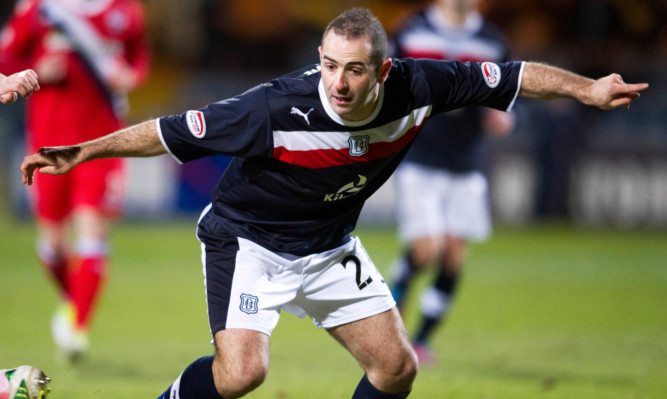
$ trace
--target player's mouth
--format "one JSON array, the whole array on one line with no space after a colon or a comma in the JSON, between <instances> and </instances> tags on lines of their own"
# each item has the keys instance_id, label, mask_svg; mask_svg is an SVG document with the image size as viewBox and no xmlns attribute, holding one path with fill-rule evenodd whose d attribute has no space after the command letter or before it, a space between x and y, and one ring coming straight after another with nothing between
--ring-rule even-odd
<instances>
[{"instance_id":1,"label":"player's mouth","mask_svg":"<svg viewBox=\"0 0 667 399\"><path fill-rule=\"evenodd\" d=\"M352 102L352 98L343 96L332 95L332 97L336 105L343 106L348 105Z\"/></svg>"}]
</instances>

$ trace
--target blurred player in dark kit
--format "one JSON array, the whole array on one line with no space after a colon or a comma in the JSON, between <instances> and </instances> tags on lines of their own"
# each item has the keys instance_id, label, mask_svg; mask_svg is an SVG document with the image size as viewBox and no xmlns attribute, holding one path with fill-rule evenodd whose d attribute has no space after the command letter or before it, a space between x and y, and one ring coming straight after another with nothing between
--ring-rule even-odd
<instances>
[{"instance_id":1,"label":"blurred player in dark kit","mask_svg":"<svg viewBox=\"0 0 667 399\"><path fill-rule=\"evenodd\" d=\"M437 267L435 280L421 295L420 304L421 317L419 327L413 338L413 345L421 363L428 364L435 361L428 342L435 328L445 317L452 305L469 241L485 240L491 232L491 223L487 180L481 169L482 146L486 136L502 137L510 133L515 124L514 114L481 107L468 107L429 118L396 173L397 215L399 235L406 248L394 265L392 292L400 310L407 297L411 282L419 272L430 266ZM394 52L397 57L427 58L440 60L505 62L510 60L508 44L503 34L483 18L478 10L479 0L435 0L430 6L410 17L401 29L396 32L392 41Z\"/></svg>"}]
</instances>

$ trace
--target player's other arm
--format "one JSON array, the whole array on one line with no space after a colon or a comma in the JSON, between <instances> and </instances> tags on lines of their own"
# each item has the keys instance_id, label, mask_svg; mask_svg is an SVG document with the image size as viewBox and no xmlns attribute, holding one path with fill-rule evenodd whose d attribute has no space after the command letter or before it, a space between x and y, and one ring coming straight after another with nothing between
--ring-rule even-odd
<instances>
[{"instance_id":1,"label":"player's other arm","mask_svg":"<svg viewBox=\"0 0 667 399\"><path fill-rule=\"evenodd\" d=\"M596 80L584 77L568 71L541 63L527 62L525 65L519 94L524 97L538 99L550 99L562 97L571 97L587 105L593 106L606 110L623 106L629 108L631 102L640 97L639 92L650 86L646 83L634 84L626 84L620 75L612 74Z\"/></svg>"},{"instance_id":2,"label":"player's other arm","mask_svg":"<svg viewBox=\"0 0 667 399\"><path fill-rule=\"evenodd\" d=\"M35 154L25 157L20 167L23 184L32 185L34 172L36 168L42 173L56 175L66 173L79 163L102 158L141 157L149 157L163 154L167 152L162 144L159 136L155 120L151 120L115 132L97 139L71 146L51 147L43 147Z\"/></svg>"},{"instance_id":3,"label":"player's other arm","mask_svg":"<svg viewBox=\"0 0 667 399\"><path fill-rule=\"evenodd\" d=\"M24 71L7 76L0 74L0 103L5 104L10 104L14 102L18 99L18 96L25 98L29 97L32 93L40 88L37 75L33 70L29 69Z\"/></svg>"}]
</instances>

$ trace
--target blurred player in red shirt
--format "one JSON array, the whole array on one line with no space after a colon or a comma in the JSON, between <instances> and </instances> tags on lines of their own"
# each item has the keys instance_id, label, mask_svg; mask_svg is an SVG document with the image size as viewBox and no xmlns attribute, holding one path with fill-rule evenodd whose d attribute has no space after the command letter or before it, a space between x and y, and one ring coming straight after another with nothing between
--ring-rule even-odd
<instances>
[{"instance_id":1,"label":"blurred player in red shirt","mask_svg":"<svg viewBox=\"0 0 667 399\"><path fill-rule=\"evenodd\" d=\"M59 146L97 138L122 127L127 107L127 93L145 80L149 66L149 54L145 29L145 12L141 3L135 0L21 0L17 5L0 38L0 72L8 74L31 67L39 76L41 90L27 99L26 118L28 152L33 152L44 146ZM120 159L102 159L83 166L68 176L38 175L34 206L39 232L37 247L39 258L56 283L64 301L53 318L52 331L60 351L71 359L86 351L92 310L107 275L109 222L121 213L124 200L125 172L124 161ZM74 233L74 243L68 241L70 227Z\"/></svg>"}]
</instances>

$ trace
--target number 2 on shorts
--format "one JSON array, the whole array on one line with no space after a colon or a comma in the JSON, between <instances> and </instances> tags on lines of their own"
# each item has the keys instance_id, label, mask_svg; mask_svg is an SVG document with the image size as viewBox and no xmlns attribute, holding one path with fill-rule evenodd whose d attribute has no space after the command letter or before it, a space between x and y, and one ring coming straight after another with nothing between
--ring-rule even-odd
<instances>
[{"instance_id":1,"label":"number 2 on shorts","mask_svg":"<svg viewBox=\"0 0 667 399\"><path fill-rule=\"evenodd\" d=\"M363 283L361 280L361 262L355 255L350 255L343 259L341 263L344 268L346 268L347 263L351 261L356 265L356 283L360 291L373 281L370 275Z\"/></svg>"}]
</instances>

